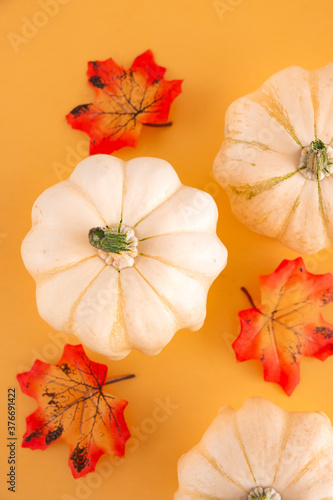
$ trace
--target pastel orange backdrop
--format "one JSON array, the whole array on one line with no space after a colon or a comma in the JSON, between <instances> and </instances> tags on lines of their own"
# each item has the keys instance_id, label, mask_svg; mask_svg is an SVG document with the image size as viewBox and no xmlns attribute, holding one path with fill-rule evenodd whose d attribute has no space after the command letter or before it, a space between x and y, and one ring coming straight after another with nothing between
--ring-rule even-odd
<instances>
[{"instance_id":1,"label":"pastel orange backdrop","mask_svg":"<svg viewBox=\"0 0 333 500\"><path fill-rule=\"evenodd\" d=\"M234 218L226 195L212 177L212 164L223 139L224 115L229 104L238 97L254 90L270 75L290 65L313 69L332 61L331 25L333 4L330 0L164 0L103 0L2 0L0 7L1 53L1 196L0 227L2 332L0 394L0 499L101 500L111 498L122 500L172 499L177 486L177 459L196 443L222 405L239 407L247 396L261 395L290 410L322 410L333 420L333 357L324 362L304 358L301 367L301 383L289 399L278 386L263 381L260 362L236 363L231 344L240 330L236 312L249 306L239 287L244 286L259 300L258 275L272 272L284 258L296 258L296 254L274 240L253 233ZM19 446L25 427L25 417L35 409L35 402L19 392L15 373L29 369L36 357L54 363L60 358L63 342L76 343L76 339L55 332L38 316L35 300L35 284L25 269L20 256L20 245L30 226L30 213L33 202L43 190L69 175L76 163L88 154L88 137L81 132L72 130L64 117L76 105L91 101L93 93L86 83L87 61L111 57L128 68L135 57L149 48L153 51L157 63L167 67L166 79L184 79L183 92L172 105L170 117L174 123L166 129L144 129L137 149L125 148L115 155L125 160L138 156L155 156L168 160L175 168L183 183L211 192L219 207L218 235L229 250L229 263L209 291L207 319L199 333L180 331L158 356L150 357L134 352L122 361L112 362L87 350L93 360L108 363L110 376L135 372L136 378L111 386L113 394L130 401L125 413L130 430L136 437L123 460L114 460L109 456L101 457L96 473L75 481L67 465L68 451L66 444L56 443L45 451L32 451ZM15 387L17 392L17 481L15 494L7 490L8 457L6 404L8 387ZM333 250L304 258L309 271L316 273L333 272ZM333 321L332 307L328 306L324 313L326 319Z\"/></svg>"}]
</instances>

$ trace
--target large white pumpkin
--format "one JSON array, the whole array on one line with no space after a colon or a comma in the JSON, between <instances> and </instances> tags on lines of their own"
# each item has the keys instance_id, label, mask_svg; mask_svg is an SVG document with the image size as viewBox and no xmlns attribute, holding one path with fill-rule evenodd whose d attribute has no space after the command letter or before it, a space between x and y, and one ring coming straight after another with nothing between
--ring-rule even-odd
<instances>
[{"instance_id":1,"label":"large white pumpkin","mask_svg":"<svg viewBox=\"0 0 333 500\"><path fill-rule=\"evenodd\" d=\"M181 458L178 463L179 489L175 495L175 500L249 500L254 499L287 500L333 500L333 429L327 416L318 412L289 412L262 398L250 398L244 403L243 407L236 411L230 407L223 407L217 416L205 433L199 444Z\"/></svg>"},{"instance_id":2,"label":"large white pumpkin","mask_svg":"<svg viewBox=\"0 0 333 500\"><path fill-rule=\"evenodd\" d=\"M46 190L35 202L32 213L32 228L22 244L22 255L25 265L36 281L38 312L56 330L77 335L88 348L114 359L120 359L136 348L147 354L156 354L168 343L176 331L182 328L199 329L205 320L207 292L212 282L226 265L227 251L216 235L217 209L214 201L207 193L182 185L175 171L168 162L154 158L136 158L126 163L117 158L106 155L95 155L81 162L68 179Z\"/></svg>"},{"instance_id":3,"label":"large white pumpkin","mask_svg":"<svg viewBox=\"0 0 333 500\"><path fill-rule=\"evenodd\" d=\"M333 62L316 71L308 71L298 67L290 67L272 76L256 91L233 102L226 113L225 126L225 140L214 164L214 173L220 184L227 190L234 214L252 230L281 240L285 245L298 252L308 254L333 245L333 105Z\"/></svg>"}]
</instances>

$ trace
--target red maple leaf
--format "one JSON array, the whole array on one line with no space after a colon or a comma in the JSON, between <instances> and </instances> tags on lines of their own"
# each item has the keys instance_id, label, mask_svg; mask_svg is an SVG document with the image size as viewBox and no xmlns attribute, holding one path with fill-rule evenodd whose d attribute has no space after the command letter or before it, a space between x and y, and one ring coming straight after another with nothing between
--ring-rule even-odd
<instances>
[{"instance_id":1,"label":"red maple leaf","mask_svg":"<svg viewBox=\"0 0 333 500\"><path fill-rule=\"evenodd\" d=\"M105 61L94 61L88 63L88 82L95 92L95 99L93 103L80 105L73 109L66 117L68 123L74 128L85 132L91 137L90 154L102 153L109 154L125 146L136 147L142 125L166 124L171 104L174 99L181 91L182 80L167 81L163 79L166 69L155 63L152 52L148 50L136 58L131 67L127 70L120 66L110 58Z\"/></svg>"},{"instance_id":2,"label":"red maple leaf","mask_svg":"<svg viewBox=\"0 0 333 500\"><path fill-rule=\"evenodd\" d=\"M255 306L247 291L243 289L247 294L253 307L239 312L241 331L233 346L238 361L256 359L262 362L264 370L264 379L281 385L287 395L291 395L300 380L300 361L303 356L311 356L323 361L333 353L333 326L325 321L320 313L320 308L333 301L333 276L329 273L322 275L309 274L301 257L292 261L284 260L272 274L265 276L260 276L261 298L261 305Z\"/></svg>"},{"instance_id":3,"label":"red maple leaf","mask_svg":"<svg viewBox=\"0 0 333 500\"><path fill-rule=\"evenodd\" d=\"M123 456L126 442L130 436L123 414L127 401L114 397L103 392L103 385L122 379L112 379L106 383L107 366L91 361L86 355L81 345L65 345L62 357L56 365L52 365L36 360L31 370L17 376L21 388L24 393L36 399L39 406L37 410L26 418L27 429L23 439L22 447L43 450L57 440L64 440L69 446L70 450L69 465L75 478L81 477L94 470L99 457L106 452L118 456ZM134 375L123 377L128 379Z\"/></svg>"}]
</instances>

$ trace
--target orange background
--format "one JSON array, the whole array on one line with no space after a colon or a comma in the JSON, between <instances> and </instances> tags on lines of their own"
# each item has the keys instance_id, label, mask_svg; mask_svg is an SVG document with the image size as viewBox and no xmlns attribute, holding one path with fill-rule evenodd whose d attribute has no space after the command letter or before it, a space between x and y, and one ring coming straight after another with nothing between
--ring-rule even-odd
<instances>
[{"instance_id":1,"label":"orange background","mask_svg":"<svg viewBox=\"0 0 333 500\"><path fill-rule=\"evenodd\" d=\"M2 0L0 7L1 51L1 186L0 241L2 331L0 393L0 499L97 500L112 498L119 500L172 499L177 486L176 464L179 457L196 443L221 406L227 404L239 407L247 396L261 395L288 409L322 410L333 420L332 380L333 376L333 356L324 363L311 359L302 360L301 383L289 399L279 386L263 381L261 364L257 362L236 363L231 344L239 330L237 311L249 306L239 287L244 285L259 300L258 275L272 272L283 259L298 256L278 242L250 231L233 217L226 195L211 176L212 164L223 139L224 115L229 104L238 97L256 89L270 75L292 64L314 69L332 61L332 0L198 0L93 0ZM23 266L19 247L30 226L30 210L37 196L48 187L68 176L78 161L87 155L88 139L84 133L70 129L64 117L76 105L91 101L93 93L86 83L87 61L111 57L127 68L135 57L150 48L153 52L157 63L167 67L166 79L184 79L183 91L171 108L172 127L164 129L144 129L137 149L125 148L116 155L126 160L136 156L156 156L167 160L174 166L183 183L208 191L214 196L219 208L218 234L229 251L228 265L212 286L208 298L208 312L205 324L199 332L180 331L158 356L150 357L134 352L122 361L111 362L89 351L92 360L107 363L110 376L135 372L136 378L111 386L114 394L129 401L125 414L129 428L136 437L128 447L125 460L114 460L109 456L102 456L95 472L80 480L74 480L67 465L68 449L64 443L56 443L44 452L20 448L19 444L25 429L25 417L35 409L35 401L18 392L16 372L28 370L36 357L53 363L59 359L66 336L55 332L38 316L35 301L35 283ZM8 471L6 442L7 432L7 390L10 386L17 388L17 490L15 495L6 489L5 475ZM309 271L316 273L333 272L333 249L305 258ZM333 309L328 306L323 314L333 321ZM160 401L171 403L167 411L159 406ZM67 340L76 344L75 337Z\"/></svg>"}]
</instances>

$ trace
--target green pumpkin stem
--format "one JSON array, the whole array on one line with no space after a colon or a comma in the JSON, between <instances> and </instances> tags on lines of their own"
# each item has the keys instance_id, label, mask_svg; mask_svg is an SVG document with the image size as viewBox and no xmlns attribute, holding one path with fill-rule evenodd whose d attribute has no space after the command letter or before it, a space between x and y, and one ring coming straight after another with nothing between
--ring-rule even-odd
<instances>
[{"instance_id":1,"label":"green pumpkin stem","mask_svg":"<svg viewBox=\"0 0 333 500\"><path fill-rule=\"evenodd\" d=\"M330 173L327 168L328 164L328 160L327 147L321 140L317 139L311 142L309 150L306 157L304 168L310 169L313 173L315 178L321 180L323 171Z\"/></svg>"},{"instance_id":2,"label":"green pumpkin stem","mask_svg":"<svg viewBox=\"0 0 333 500\"><path fill-rule=\"evenodd\" d=\"M89 241L91 245L107 253L121 254L122 252L126 252L131 244L131 242L127 241L127 234L120 233L119 228L116 233L114 229L110 229L107 225L106 227L95 227L89 230Z\"/></svg>"},{"instance_id":3,"label":"green pumpkin stem","mask_svg":"<svg viewBox=\"0 0 333 500\"><path fill-rule=\"evenodd\" d=\"M280 494L276 492L273 488L268 488L256 487L250 492L248 496L248 500L281 500L281 498Z\"/></svg>"}]
</instances>

